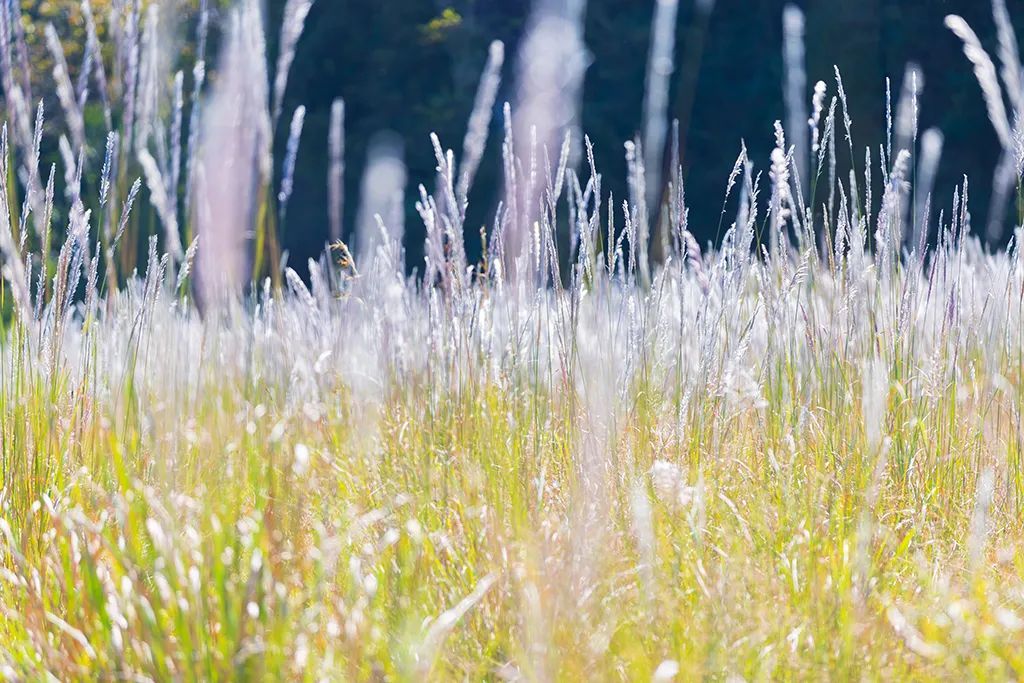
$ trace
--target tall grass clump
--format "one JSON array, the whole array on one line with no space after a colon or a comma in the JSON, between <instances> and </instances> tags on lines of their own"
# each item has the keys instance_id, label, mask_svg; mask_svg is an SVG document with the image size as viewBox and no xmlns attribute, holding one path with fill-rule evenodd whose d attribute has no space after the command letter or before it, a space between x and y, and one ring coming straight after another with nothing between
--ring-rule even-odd
<instances>
[{"instance_id":1,"label":"tall grass clump","mask_svg":"<svg viewBox=\"0 0 1024 683\"><path fill-rule=\"evenodd\" d=\"M402 222L406 175L399 146L382 141L370 162L358 226L343 226L344 102L334 104L329 129L329 246L302 280L280 251L287 215L305 110L286 111L283 92L310 1L288 1L274 70L266 59L266 23L256 0L242 0L221 18L217 79L207 79L209 11L201 2L191 57L174 54L161 26L172 19L165 4L120 0L101 18L82 0L88 37L83 64L68 64L56 29L44 30L53 68L47 79L31 72L25 19L10 3L0 3L0 71L7 122L0 133L0 243L5 321L0 359L0 673L9 680L517 680L1012 679L1024 674L1024 271L1018 226L1006 251L989 252L973 231L967 178L950 198L931 196L943 138L935 129L917 135L918 72L909 68L885 148L858 154L840 73L806 91L802 15L793 7L785 14L786 124L776 122L771 160L755 160L742 148L726 185L720 244L702 247L690 222L676 127L666 119L675 1L657 3L642 135L626 145L629 196L606 193L589 139L574 130L584 49L579 3L540 3L518 57L516 99L491 126L506 52L492 44L460 157L435 136L436 181L414 192L425 235L424 264L406 264ZM946 20L963 42L1004 149L996 174L1009 198L1022 179L1020 63L1006 7L996 0L1000 70L962 18ZM487 143L501 146L504 188L478 262L465 252L467 196ZM43 82L62 108L49 113L34 98ZM271 143L278 129L289 138L285 159L274 159ZM41 167L42 149L58 149L63 166Z\"/></svg>"}]
</instances>

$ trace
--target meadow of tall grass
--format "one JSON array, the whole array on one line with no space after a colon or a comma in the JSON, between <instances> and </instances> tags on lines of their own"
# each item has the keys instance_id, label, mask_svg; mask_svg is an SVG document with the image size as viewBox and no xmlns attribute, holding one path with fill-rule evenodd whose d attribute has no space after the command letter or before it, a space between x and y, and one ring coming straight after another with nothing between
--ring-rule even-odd
<instances>
[{"instance_id":1,"label":"meadow of tall grass","mask_svg":"<svg viewBox=\"0 0 1024 683\"><path fill-rule=\"evenodd\" d=\"M665 106L676 3L657 3L642 136L626 144L630 196L610 197L574 120L584 62L579 6L540 3L517 60L517 105L503 107L504 192L477 263L464 247L466 199L486 144L506 59L501 43L492 45L461 155L434 138L438 179L416 202L426 233L425 263L406 264L402 241L403 163L385 144L370 162L359 226L343 227L344 102L334 105L330 135L330 245L302 280L279 249L305 111L283 111L288 71L311 1L288 0L277 61L268 69L260 4L244 0L222 18L218 76L206 84L208 8L202 3L186 69L165 31L170 4L117 0L102 18L84 1L74 4L88 29L82 64L68 65L57 30L43 27L53 73L32 73L24 16L0 3L0 68L7 123L0 135L0 247L6 320L0 359L0 674L10 680L515 680L1012 679L1024 675L1024 266L1020 227L1003 252L984 248L971 221L967 179L950 198L931 196L942 133L917 130L918 73L908 68L882 149L857 152L840 72L807 90L799 9L785 14L788 114L763 173L742 148L724 187L720 244L704 249L690 231L682 170L674 131ZM1005 151L995 173L1004 201L1020 191L1024 151L1024 90L1013 28L1002 0L995 0L999 70L966 23L951 16ZM65 167L39 168L45 120ZM61 111L46 113L36 98L41 82L57 95ZM278 129L290 136L284 160L269 152Z\"/></svg>"}]
</instances>

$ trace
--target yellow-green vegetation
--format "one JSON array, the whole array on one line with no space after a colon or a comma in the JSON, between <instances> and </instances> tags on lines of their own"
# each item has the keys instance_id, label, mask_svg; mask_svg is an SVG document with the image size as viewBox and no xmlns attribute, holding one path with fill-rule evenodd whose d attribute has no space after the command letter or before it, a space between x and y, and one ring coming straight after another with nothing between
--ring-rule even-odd
<instances>
[{"instance_id":1,"label":"yellow-green vegetation","mask_svg":"<svg viewBox=\"0 0 1024 683\"><path fill-rule=\"evenodd\" d=\"M306 110L282 111L289 64L312 2L288 0L273 77L259 2L243 0L223 20L218 77L204 88L208 6L202 2L192 71L163 72L170 60L157 28L162 4L128 0L101 6L114 43L103 50L88 1L82 4L85 67L73 77L56 27L44 29L60 111L58 145L64 173L40 166L45 107L35 101L22 18L0 13L0 77L11 127L0 130L0 235L5 323L0 351L0 676L9 680L689 680L1012 679L1024 676L1024 267L1018 226L1006 251L989 252L972 233L966 179L949 201L930 198L942 135L917 129L917 85L911 71L887 145L864 161L855 153L842 82L815 84L807 125L775 126L776 145L763 178L743 148L726 185L721 244L703 251L691 231L678 157L662 185L642 146L663 139L670 33L659 32L645 137L626 145L629 197L603 192L590 141L571 135L572 69L583 67L576 17L539 13L523 48L522 115L504 107L503 193L478 263L466 255L465 209L492 123L504 57L500 42L491 46L460 160L434 136L437 182L415 202L426 236L425 261L409 276L395 203L406 173L394 151L374 152L353 251L340 239L300 277L279 248ZM1024 176L1024 100L1005 7L997 0L1001 74L962 19L947 20L968 47L1005 152L998 175L1006 200ZM331 234L343 233L344 103L337 101L328 133ZM786 18L787 60L802 54L799 11ZM271 140L288 125L285 160L273 159ZM999 78L1016 110L1010 126ZM841 178L836 155L858 172Z\"/></svg>"}]
</instances>

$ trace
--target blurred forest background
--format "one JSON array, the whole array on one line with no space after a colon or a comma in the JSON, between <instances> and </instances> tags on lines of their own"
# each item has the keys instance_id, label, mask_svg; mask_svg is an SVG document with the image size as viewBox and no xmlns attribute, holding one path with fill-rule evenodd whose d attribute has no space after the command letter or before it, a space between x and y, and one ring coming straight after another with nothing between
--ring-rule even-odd
<instances>
[{"instance_id":1,"label":"blurred forest background","mask_svg":"<svg viewBox=\"0 0 1024 683\"><path fill-rule=\"evenodd\" d=\"M413 207L418 183L433 184L435 162L428 134L436 132L445 146L459 150L490 40L501 39L507 48L503 79L484 162L470 196L466 235L472 239L491 220L500 190L501 102L514 99L517 48L530 14L529 0L317 0L307 21L288 84L285 112L303 103L307 108L293 195L282 236L296 269L321 250L327 237L327 135L332 100L340 96L346 101L346 174L345 235L350 234L357 216L359 189L369 141L380 131L393 131L403 140L410 185L406 195L406 243L410 268L422 264L422 227ZM984 232L993 172L999 158L999 143L987 120L982 97L958 39L942 25L948 13L962 14L992 52L995 33L988 0L806 0L796 3L806 13L807 100L817 79L825 80L834 95L833 63L840 68L850 101L855 146L878 148L885 138L885 77L892 79L894 107L907 62L917 62L924 74L920 130L936 125L945 134L945 143L935 197L937 207L949 207L954 184L969 175L974 231ZM681 120L682 153L692 230L701 242L715 239L726 180L743 139L758 169L766 169L774 142L772 123L783 119L782 12L787 0L717 0L709 12L700 11L693 0L679 0L675 70L671 79L670 117ZM626 197L623 144L641 128L644 83L655 0L589 0L585 12L585 42L591 56L582 91L582 130L591 136L605 189ZM77 2L69 0L22 0L22 7L33 16L54 21L65 38L82 29ZM194 0L181 0L180 13L167 21L183 42L194 32ZM270 56L274 57L284 0L267 1ZM1007 0L1011 16L1017 28L1024 27L1024 0ZM66 41L71 70L77 69L82 41ZM277 158L283 156L287 126L280 127ZM100 8L112 0L92 0ZM470 243L471 258L479 251Z\"/></svg>"}]
</instances>

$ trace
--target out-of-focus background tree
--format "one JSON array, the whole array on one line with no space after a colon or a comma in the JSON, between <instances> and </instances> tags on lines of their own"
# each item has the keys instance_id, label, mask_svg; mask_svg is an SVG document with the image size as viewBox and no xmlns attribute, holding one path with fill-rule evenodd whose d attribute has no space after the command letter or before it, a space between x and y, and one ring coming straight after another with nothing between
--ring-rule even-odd
<instances>
[{"instance_id":1,"label":"out-of-focus background tree","mask_svg":"<svg viewBox=\"0 0 1024 683\"><path fill-rule=\"evenodd\" d=\"M501 101L513 99L517 48L531 9L528 0L316 0L298 48L286 96L285 115L301 103L307 107L293 197L282 236L296 266L320 250L327 236L327 140L331 101L340 96L346 101L346 233L353 228L368 141L379 131L393 131L403 139L410 184L406 198L408 263L414 267L422 263L421 230L413 208L417 183L432 184L435 163L428 135L436 131L445 145L459 149L490 40L502 39L507 47L504 78L485 158L470 198L467 232L471 239L491 220L500 189ZM936 125L945 135L945 149L936 188L938 207L948 206L954 184L969 175L975 229L981 231L988 210L989 190L1000 150L960 41L942 26L945 14L963 14L987 46L993 47L995 32L987 0L805 0L807 65L808 99L815 80L825 80L834 94L833 63L841 69L850 101L856 148L884 144L885 78L890 77L895 101L907 62L919 63L924 75L920 130ZM782 12L786 0L719 0L706 20L690 0L680 0L677 30L676 68L671 81L670 116L680 118L685 142L682 154L691 211L691 229L702 242L715 238L724 184L743 139L757 167L765 170L773 143L772 121L785 118L782 96ZM623 144L641 127L644 80L654 0L590 0L586 6L584 39L591 57L583 88L581 124L593 142L605 189L626 196ZM84 30L77 2L69 0L22 0L22 6L32 17L54 21L63 36L72 70L80 61ZM270 56L274 59L284 0L268 0ZM175 30L182 39L193 29L194 15L187 0L182 0ZM1016 26L1024 28L1024 0L1007 0ZM99 16L111 0L92 0ZM276 143L283 149L286 125ZM42 44L42 35L34 35L29 43Z\"/></svg>"}]
</instances>

